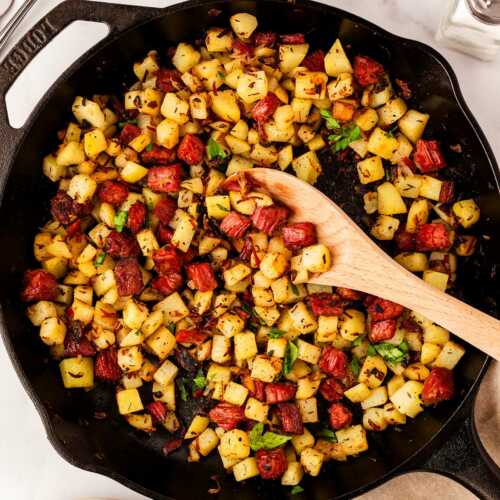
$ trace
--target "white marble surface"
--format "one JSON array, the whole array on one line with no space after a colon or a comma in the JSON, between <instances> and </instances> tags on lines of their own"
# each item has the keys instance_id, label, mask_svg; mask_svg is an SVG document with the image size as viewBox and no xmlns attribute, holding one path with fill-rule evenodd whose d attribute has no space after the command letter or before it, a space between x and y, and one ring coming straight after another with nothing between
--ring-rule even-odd
<instances>
[{"instance_id":1,"label":"white marble surface","mask_svg":"<svg viewBox=\"0 0 500 500\"><path fill-rule=\"evenodd\" d=\"M17 379L4 348L0 344L0 376L2 383L0 394L0 469L0 498L8 500L74 500L86 498L101 498L127 500L137 500L143 497L104 477L77 469L63 461L51 447L46 438L40 419ZM438 49L450 62L457 73L466 101L476 116L498 157L500 157L500 91L500 59L492 63L481 62L464 55L439 47L433 37L446 4L445 0L419 0L417 9L414 0L330 0L324 2L353 12L368 19L386 29L406 37L417 39ZM35 77L26 78L26 87L16 97L14 108L29 99L41 82L49 83L50 73L38 67ZM59 0L40 0L28 18L22 24L16 36L21 36L33 23L57 4ZM156 6L166 6L175 2L165 0L115 0L114 3L123 3ZM63 67L71 62L69 44L58 50L58 59L63 62ZM368 496L374 500L379 496L375 491ZM76 39L70 47L80 46ZM15 6L22 4L21 0L15 0Z\"/></svg>"}]
</instances>

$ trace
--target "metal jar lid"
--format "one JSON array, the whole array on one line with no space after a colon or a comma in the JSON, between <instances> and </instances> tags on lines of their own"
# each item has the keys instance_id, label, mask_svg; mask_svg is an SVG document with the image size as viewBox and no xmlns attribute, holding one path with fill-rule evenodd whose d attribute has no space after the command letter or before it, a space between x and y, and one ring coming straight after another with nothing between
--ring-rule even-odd
<instances>
[{"instance_id":1,"label":"metal jar lid","mask_svg":"<svg viewBox=\"0 0 500 500\"><path fill-rule=\"evenodd\" d=\"M467 3L473 15L483 22L490 24L500 24L500 0L467 0Z\"/></svg>"}]
</instances>

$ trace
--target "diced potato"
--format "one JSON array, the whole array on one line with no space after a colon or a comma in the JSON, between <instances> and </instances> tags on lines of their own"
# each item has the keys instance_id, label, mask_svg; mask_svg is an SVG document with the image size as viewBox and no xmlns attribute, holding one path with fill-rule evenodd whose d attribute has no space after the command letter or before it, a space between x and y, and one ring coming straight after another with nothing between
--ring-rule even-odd
<instances>
[{"instance_id":1,"label":"diced potato","mask_svg":"<svg viewBox=\"0 0 500 500\"><path fill-rule=\"evenodd\" d=\"M240 75L237 86L236 91L241 100L247 104L253 103L265 97L268 91L268 80L265 71L250 71Z\"/></svg>"},{"instance_id":2,"label":"diced potato","mask_svg":"<svg viewBox=\"0 0 500 500\"><path fill-rule=\"evenodd\" d=\"M206 89L210 91L218 89L224 82L224 74L222 66L218 58L213 58L215 59L206 60L195 65L192 69L193 73L202 81Z\"/></svg>"},{"instance_id":3,"label":"diced potato","mask_svg":"<svg viewBox=\"0 0 500 500\"><path fill-rule=\"evenodd\" d=\"M232 357L231 352L231 339L223 335L213 335L212 340L211 358L214 362L219 363L226 363L230 361Z\"/></svg>"},{"instance_id":4,"label":"diced potato","mask_svg":"<svg viewBox=\"0 0 500 500\"><path fill-rule=\"evenodd\" d=\"M347 457L342 447L339 443L328 441L325 439L319 439L315 445L315 449L321 452L324 456L325 461L331 460L342 461L346 461Z\"/></svg>"},{"instance_id":5,"label":"diced potato","mask_svg":"<svg viewBox=\"0 0 500 500\"><path fill-rule=\"evenodd\" d=\"M244 430L234 429L228 431L222 436L219 449L221 454L226 457L240 459L244 459L250 455L250 444L248 435Z\"/></svg>"},{"instance_id":6,"label":"diced potato","mask_svg":"<svg viewBox=\"0 0 500 500\"><path fill-rule=\"evenodd\" d=\"M91 358L78 356L73 358L66 358L59 363L60 371L63 382L64 388L91 388L94 384L94 378L93 359Z\"/></svg>"},{"instance_id":7,"label":"diced potato","mask_svg":"<svg viewBox=\"0 0 500 500\"><path fill-rule=\"evenodd\" d=\"M371 391L370 396L361 402L361 406L363 410L384 405L388 399L387 390L385 386L381 386L376 388Z\"/></svg>"},{"instance_id":8,"label":"diced potato","mask_svg":"<svg viewBox=\"0 0 500 500\"><path fill-rule=\"evenodd\" d=\"M259 471L257 465L257 461L255 457L249 457L235 464L232 468L235 480L239 482L246 480L259 475Z\"/></svg>"},{"instance_id":9,"label":"diced potato","mask_svg":"<svg viewBox=\"0 0 500 500\"><path fill-rule=\"evenodd\" d=\"M386 215L379 215L375 223L372 227L370 231L372 235L379 240L383 241L392 240L395 234L399 227L400 222L397 218Z\"/></svg>"},{"instance_id":10,"label":"diced potato","mask_svg":"<svg viewBox=\"0 0 500 500\"><path fill-rule=\"evenodd\" d=\"M252 377L267 383L273 382L277 376L281 373L282 367L282 360L278 358L264 355L258 355L253 359L251 375Z\"/></svg>"},{"instance_id":11,"label":"diced potato","mask_svg":"<svg viewBox=\"0 0 500 500\"><path fill-rule=\"evenodd\" d=\"M139 393L136 389L127 389L116 392L116 396L119 413L122 415L127 415L144 409Z\"/></svg>"},{"instance_id":12,"label":"diced potato","mask_svg":"<svg viewBox=\"0 0 500 500\"><path fill-rule=\"evenodd\" d=\"M132 414L126 416L126 419L129 424L139 430L150 433L155 430L153 423L152 416L148 414Z\"/></svg>"},{"instance_id":13,"label":"diced potato","mask_svg":"<svg viewBox=\"0 0 500 500\"><path fill-rule=\"evenodd\" d=\"M359 179L362 184L368 184L383 179L385 175L385 171L382 163L382 159L378 156L373 156L360 161L357 164L357 168Z\"/></svg>"},{"instance_id":14,"label":"diced potato","mask_svg":"<svg viewBox=\"0 0 500 500\"><path fill-rule=\"evenodd\" d=\"M302 466L299 462L289 462L286 470L281 478L281 484L284 486L295 486L299 484L302 480L304 472Z\"/></svg>"},{"instance_id":15,"label":"diced potato","mask_svg":"<svg viewBox=\"0 0 500 500\"><path fill-rule=\"evenodd\" d=\"M398 147L398 141L395 137L390 135L377 126L371 134L368 140L368 150L369 152L382 158L388 160L393 156Z\"/></svg>"},{"instance_id":16,"label":"diced potato","mask_svg":"<svg viewBox=\"0 0 500 500\"><path fill-rule=\"evenodd\" d=\"M297 400L304 399L308 399L313 397L317 392L321 383L322 379L320 376L313 376L299 379L297 383L297 389L295 397Z\"/></svg>"},{"instance_id":17,"label":"diced potato","mask_svg":"<svg viewBox=\"0 0 500 500\"><path fill-rule=\"evenodd\" d=\"M335 77L342 73L352 73L353 69L349 60L346 55L342 45L339 39L336 39L334 43L328 52L325 56L324 60L325 70L328 75Z\"/></svg>"},{"instance_id":18,"label":"diced potato","mask_svg":"<svg viewBox=\"0 0 500 500\"><path fill-rule=\"evenodd\" d=\"M382 357L378 356L368 356L364 362L362 367L358 378L359 382L366 383L367 386L372 389L379 387L383 382L387 373L387 367Z\"/></svg>"},{"instance_id":19,"label":"diced potato","mask_svg":"<svg viewBox=\"0 0 500 500\"><path fill-rule=\"evenodd\" d=\"M400 388L404 385L405 381L402 375L396 375L391 378L391 379L387 384L387 389L389 398Z\"/></svg>"},{"instance_id":20,"label":"diced potato","mask_svg":"<svg viewBox=\"0 0 500 500\"><path fill-rule=\"evenodd\" d=\"M269 405L258 400L250 396L247 401L245 407L244 413L246 418L260 422L264 422L266 421L269 409Z\"/></svg>"},{"instance_id":21,"label":"diced potato","mask_svg":"<svg viewBox=\"0 0 500 500\"><path fill-rule=\"evenodd\" d=\"M231 381L226 387L224 393L223 399L227 402L233 404L237 406L242 406L245 402L248 395L248 389L242 385Z\"/></svg>"},{"instance_id":22,"label":"diced potato","mask_svg":"<svg viewBox=\"0 0 500 500\"><path fill-rule=\"evenodd\" d=\"M298 178L307 182L311 184L315 184L316 180L322 172L321 165L315 152L313 151L309 151L296 158L292 162L292 166Z\"/></svg>"},{"instance_id":23,"label":"diced potato","mask_svg":"<svg viewBox=\"0 0 500 500\"><path fill-rule=\"evenodd\" d=\"M443 182L440 180L430 176L424 175L421 177L421 181L419 193L420 196L436 201L439 201Z\"/></svg>"},{"instance_id":24,"label":"diced potato","mask_svg":"<svg viewBox=\"0 0 500 500\"><path fill-rule=\"evenodd\" d=\"M305 71L297 74L295 81L295 87L294 94L296 98L311 99L323 99L326 94L326 85L329 77L323 72L317 72Z\"/></svg>"},{"instance_id":25,"label":"diced potato","mask_svg":"<svg viewBox=\"0 0 500 500\"><path fill-rule=\"evenodd\" d=\"M251 274L252 271L251 268L244 264L237 264L224 272L223 275L225 281L226 287L234 285L244 279Z\"/></svg>"},{"instance_id":26,"label":"diced potato","mask_svg":"<svg viewBox=\"0 0 500 500\"><path fill-rule=\"evenodd\" d=\"M45 319L51 318L55 318L58 316L57 309L54 303L49 301L40 301L28 307L27 312L28 317L34 326L40 326Z\"/></svg>"},{"instance_id":27,"label":"diced potato","mask_svg":"<svg viewBox=\"0 0 500 500\"><path fill-rule=\"evenodd\" d=\"M322 466L324 459L323 454L313 448L307 448L302 451L300 458L300 462L303 467L305 472L314 477L318 476Z\"/></svg>"},{"instance_id":28,"label":"diced potato","mask_svg":"<svg viewBox=\"0 0 500 500\"><path fill-rule=\"evenodd\" d=\"M382 127L391 125L397 121L406 113L407 109L406 102L402 98L398 97L393 97L384 105L377 110L379 117L379 123Z\"/></svg>"},{"instance_id":29,"label":"diced potato","mask_svg":"<svg viewBox=\"0 0 500 500\"><path fill-rule=\"evenodd\" d=\"M161 327L152 334L147 338L146 343L149 349L157 356L161 359L165 359L173 350L176 344L175 336L165 327Z\"/></svg>"},{"instance_id":30,"label":"diced potato","mask_svg":"<svg viewBox=\"0 0 500 500\"><path fill-rule=\"evenodd\" d=\"M434 363L433 362L433 366L441 368L445 368L451 370L455 367L465 353L465 349L460 345L452 341L446 342Z\"/></svg>"},{"instance_id":31,"label":"diced potato","mask_svg":"<svg viewBox=\"0 0 500 500\"><path fill-rule=\"evenodd\" d=\"M438 325L432 323L428 321L422 323L418 323L423 327L424 333L423 339L424 343L430 343L439 345L443 346L450 340L450 335L448 331L442 327Z\"/></svg>"},{"instance_id":32,"label":"diced potato","mask_svg":"<svg viewBox=\"0 0 500 500\"><path fill-rule=\"evenodd\" d=\"M70 183L68 189L68 195L72 197L77 203L84 203L90 200L93 196L96 190L97 186L96 181L89 176L84 174L78 174L71 178Z\"/></svg>"},{"instance_id":33,"label":"diced potato","mask_svg":"<svg viewBox=\"0 0 500 500\"><path fill-rule=\"evenodd\" d=\"M210 93L212 111L223 120L237 123L240 119L240 111L234 91L230 90L226 90L222 91L218 91Z\"/></svg>"},{"instance_id":34,"label":"diced potato","mask_svg":"<svg viewBox=\"0 0 500 500\"><path fill-rule=\"evenodd\" d=\"M206 47L209 52L229 52L232 47L232 42L233 38L231 33L226 30L222 28L210 28L207 32L205 40Z\"/></svg>"},{"instance_id":35,"label":"diced potato","mask_svg":"<svg viewBox=\"0 0 500 500\"><path fill-rule=\"evenodd\" d=\"M429 375L430 371L421 363L414 363L405 368L403 373L404 377L410 380L414 380L423 382Z\"/></svg>"},{"instance_id":36,"label":"diced potato","mask_svg":"<svg viewBox=\"0 0 500 500\"><path fill-rule=\"evenodd\" d=\"M258 24L256 17L251 14L247 13L238 13L231 16L230 21L231 26L236 35L241 39L244 40L248 39L256 29Z\"/></svg>"},{"instance_id":37,"label":"diced potato","mask_svg":"<svg viewBox=\"0 0 500 500\"><path fill-rule=\"evenodd\" d=\"M395 260L401 265L407 269L412 272L420 272L425 271L428 267L428 259L426 253L414 252L405 252L399 254L395 256Z\"/></svg>"},{"instance_id":38,"label":"diced potato","mask_svg":"<svg viewBox=\"0 0 500 500\"><path fill-rule=\"evenodd\" d=\"M119 349L117 355L118 364L122 370L122 371L127 373L137 371L141 368L143 361L143 356L141 351L138 346L133 346L129 347L124 347Z\"/></svg>"},{"instance_id":39,"label":"diced potato","mask_svg":"<svg viewBox=\"0 0 500 500\"><path fill-rule=\"evenodd\" d=\"M421 350L420 357L420 362L425 365L431 364L438 356L442 348L436 344L428 343L424 343Z\"/></svg>"},{"instance_id":40,"label":"diced potato","mask_svg":"<svg viewBox=\"0 0 500 500\"><path fill-rule=\"evenodd\" d=\"M300 339L297 340L298 354L298 359L300 359L311 364L316 365L318 361L321 354L321 349L313 344L311 344Z\"/></svg>"},{"instance_id":41,"label":"diced potato","mask_svg":"<svg viewBox=\"0 0 500 500\"><path fill-rule=\"evenodd\" d=\"M191 422L185 434L184 439L191 439L196 437L203 433L208 426L210 422L209 418L205 416L196 415Z\"/></svg>"},{"instance_id":42,"label":"diced potato","mask_svg":"<svg viewBox=\"0 0 500 500\"><path fill-rule=\"evenodd\" d=\"M375 191L366 192L363 196L364 205L364 209L367 214L372 214L376 212L377 212L378 204L378 195Z\"/></svg>"},{"instance_id":43,"label":"diced potato","mask_svg":"<svg viewBox=\"0 0 500 500\"><path fill-rule=\"evenodd\" d=\"M385 182L377 187L378 199L378 212L383 215L389 215L402 214L407 212L406 206L401 196L395 186L389 182Z\"/></svg>"},{"instance_id":44,"label":"diced potato","mask_svg":"<svg viewBox=\"0 0 500 500\"><path fill-rule=\"evenodd\" d=\"M359 403L366 399L370 396L371 392L370 388L364 383L360 383L350 388L344 392L344 396L354 403Z\"/></svg>"},{"instance_id":45,"label":"diced potato","mask_svg":"<svg viewBox=\"0 0 500 500\"><path fill-rule=\"evenodd\" d=\"M72 107L72 111L79 123L86 122L90 123L90 125L96 128L102 128L105 124L105 119L104 114L97 103L89 99L84 98L80 96L77 96L74 101Z\"/></svg>"},{"instance_id":46,"label":"diced potato","mask_svg":"<svg viewBox=\"0 0 500 500\"><path fill-rule=\"evenodd\" d=\"M174 55L172 59L173 65L182 73L188 72L191 69L198 64L201 54L190 45L184 43L180 43L177 47Z\"/></svg>"},{"instance_id":47,"label":"diced potato","mask_svg":"<svg viewBox=\"0 0 500 500\"><path fill-rule=\"evenodd\" d=\"M393 155L390 160L392 164L396 164L405 158L410 158L411 153L413 149L413 146L406 136L403 134L398 132L396 135L398 142L398 149Z\"/></svg>"},{"instance_id":48,"label":"diced potato","mask_svg":"<svg viewBox=\"0 0 500 500\"><path fill-rule=\"evenodd\" d=\"M429 202L424 199L420 199L412 202L408 214L406 226L406 231L413 233L417 232L420 226L427 223L429 215Z\"/></svg>"},{"instance_id":49,"label":"diced potato","mask_svg":"<svg viewBox=\"0 0 500 500\"><path fill-rule=\"evenodd\" d=\"M356 425L336 431L337 442L341 445L346 455L356 455L368 449L368 444L366 434L366 432L361 425Z\"/></svg>"},{"instance_id":50,"label":"diced potato","mask_svg":"<svg viewBox=\"0 0 500 500\"><path fill-rule=\"evenodd\" d=\"M234 339L234 352L236 361L241 361L252 358L256 355L258 351L254 333L250 332L244 332L235 334Z\"/></svg>"},{"instance_id":51,"label":"diced potato","mask_svg":"<svg viewBox=\"0 0 500 500\"><path fill-rule=\"evenodd\" d=\"M415 110L409 109L402 118L399 119L398 124L401 131L411 142L416 143L418 139L420 139L423 133L429 118L428 114L421 113Z\"/></svg>"},{"instance_id":52,"label":"diced potato","mask_svg":"<svg viewBox=\"0 0 500 500\"><path fill-rule=\"evenodd\" d=\"M423 387L423 383L416 381L408 381L390 396L390 400L395 406L398 411L413 418L423 410L422 404L420 397Z\"/></svg>"},{"instance_id":53,"label":"diced potato","mask_svg":"<svg viewBox=\"0 0 500 500\"><path fill-rule=\"evenodd\" d=\"M468 228L474 224L479 220L480 216L480 210L476 202L472 199L468 199L459 201L453 204L452 208L453 212L456 217L458 221L464 228Z\"/></svg>"},{"instance_id":54,"label":"diced potato","mask_svg":"<svg viewBox=\"0 0 500 500\"><path fill-rule=\"evenodd\" d=\"M268 356L272 356L280 358L284 358L285 356L287 345L288 342L286 338L282 337L283 338L272 338L268 339L266 353Z\"/></svg>"},{"instance_id":55,"label":"diced potato","mask_svg":"<svg viewBox=\"0 0 500 500\"><path fill-rule=\"evenodd\" d=\"M338 330L339 318L336 316L328 316L320 315L318 318L318 327L315 339L318 342L330 342L336 337Z\"/></svg>"},{"instance_id":56,"label":"diced potato","mask_svg":"<svg viewBox=\"0 0 500 500\"><path fill-rule=\"evenodd\" d=\"M163 102L161 106L161 113L165 118L174 122L178 124L178 125L182 125L189 121L189 103L178 97L175 93L171 92L166 92Z\"/></svg>"},{"instance_id":57,"label":"diced potato","mask_svg":"<svg viewBox=\"0 0 500 500\"><path fill-rule=\"evenodd\" d=\"M229 214L231 208L230 197L226 195L216 195L212 196L207 196L205 200L208 216L217 219L222 219Z\"/></svg>"},{"instance_id":58,"label":"diced potato","mask_svg":"<svg viewBox=\"0 0 500 500\"><path fill-rule=\"evenodd\" d=\"M387 424L391 425L406 424L406 415L399 412L391 402L389 402L383 406L384 414L384 418Z\"/></svg>"},{"instance_id":59,"label":"diced potato","mask_svg":"<svg viewBox=\"0 0 500 500\"><path fill-rule=\"evenodd\" d=\"M177 225L171 240L172 245L173 245L183 252L187 252L195 235L197 224L195 220L187 213L179 209L176 213Z\"/></svg>"},{"instance_id":60,"label":"diced potato","mask_svg":"<svg viewBox=\"0 0 500 500\"><path fill-rule=\"evenodd\" d=\"M157 126L156 130L156 134L157 142L161 145L169 149L171 149L175 147L179 141L179 125L174 121L170 119L163 119Z\"/></svg>"},{"instance_id":61,"label":"diced potato","mask_svg":"<svg viewBox=\"0 0 500 500\"><path fill-rule=\"evenodd\" d=\"M289 73L297 67L298 67L305 57L307 53L309 48L309 44L306 43L302 44L294 44L290 45L286 44L279 44L279 68L282 73Z\"/></svg>"},{"instance_id":62,"label":"diced potato","mask_svg":"<svg viewBox=\"0 0 500 500\"><path fill-rule=\"evenodd\" d=\"M385 411L381 408L368 408L363 415L363 427L368 430L373 431L384 431L387 427L387 423L385 419Z\"/></svg>"},{"instance_id":63,"label":"diced potato","mask_svg":"<svg viewBox=\"0 0 500 500\"><path fill-rule=\"evenodd\" d=\"M423 280L430 285L435 287L442 291L445 291L448 285L449 277L448 273L443 273L429 269L426 269L423 274Z\"/></svg>"},{"instance_id":64,"label":"diced potato","mask_svg":"<svg viewBox=\"0 0 500 500\"><path fill-rule=\"evenodd\" d=\"M339 331L342 338L346 340L351 342L355 340L366 332L366 325L365 316L363 312L355 309L346 309L340 318L339 323Z\"/></svg>"},{"instance_id":65,"label":"diced potato","mask_svg":"<svg viewBox=\"0 0 500 500\"><path fill-rule=\"evenodd\" d=\"M328 84L327 88L328 94L328 98L332 101L336 101L350 97L354 92L354 84L353 75L350 73L340 73L336 79Z\"/></svg>"},{"instance_id":66,"label":"diced potato","mask_svg":"<svg viewBox=\"0 0 500 500\"><path fill-rule=\"evenodd\" d=\"M315 442L315 438L309 431L306 426L304 428L304 433L300 435L294 435L291 440L292 445L297 453L300 454L304 449L313 447Z\"/></svg>"},{"instance_id":67,"label":"diced potato","mask_svg":"<svg viewBox=\"0 0 500 500\"><path fill-rule=\"evenodd\" d=\"M212 451L216 448L219 442L219 438L214 430L210 428L207 428L198 436L197 441L197 450L202 456L206 456Z\"/></svg>"},{"instance_id":68,"label":"diced potato","mask_svg":"<svg viewBox=\"0 0 500 500\"><path fill-rule=\"evenodd\" d=\"M331 251L323 244L317 244L304 248L302 251L302 264L309 272L320 273L328 271L331 266Z\"/></svg>"},{"instance_id":69,"label":"diced potato","mask_svg":"<svg viewBox=\"0 0 500 500\"><path fill-rule=\"evenodd\" d=\"M41 322L40 329L40 338L45 344L50 346L63 343L66 335L66 326L64 322L60 319L56 317L48 317Z\"/></svg>"},{"instance_id":70,"label":"diced potato","mask_svg":"<svg viewBox=\"0 0 500 500\"><path fill-rule=\"evenodd\" d=\"M106 150L107 146L107 142L103 132L98 129L87 132L84 136L84 149L87 156L91 158L96 157L100 153Z\"/></svg>"},{"instance_id":71,"label":"diced potato","mask_svg":"<svg viewBox=\"0 0 500 500\"><path fill-rule=\"evenodd\" d=\"M296 330L302 334L311 333L317 329L317 323L314 317L310 311L309 311L304 302L298 302L291 308L289 312L293 325Z\"/></svg>"}]
</instances>

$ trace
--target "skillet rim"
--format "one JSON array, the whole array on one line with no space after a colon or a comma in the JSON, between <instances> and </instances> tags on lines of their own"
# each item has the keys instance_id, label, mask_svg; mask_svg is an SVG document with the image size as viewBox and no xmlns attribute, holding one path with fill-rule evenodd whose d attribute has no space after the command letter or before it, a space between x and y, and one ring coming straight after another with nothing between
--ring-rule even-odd
<instances>
[{"instance_id":1,"label":"skillet rim","mask_svg":"<svg viewBox=\"0 0 500 500\"><path fill-rule=\"evenodd\" d=\"M500 193L500 173L497 161L485 135L465 101L456 74L448 61L432 47L422 42L396 35L357 15L336 7L311 0L265 0L265 2L254 2L262 8L262 3L289 4L308 10L315 9L327 9L339 17L345 18L368 29L377 37L398 42L404 46L411 46L439 63L450 81L454 99L460 110L472 127L483 150L494 178L496 190ZM220 4L221 0L190 0L163 8L141 7L144 11L151 11L152 15L120 31L111 30L107 36L79 57L57 78L37 104L19 132L18 142L7 162L8 167L4 175L5 183L1 186L0 204L19 151L36 121L59 86L64 83L78 69L85 65L91 57L96 56L102 49L123 37L128 33L146 24L191 8ZM55 431L57 424L31 385L15 352L6 327L3 312L3 304L0 304L0 331L6 350L23 387L32 401L43 423L49 442L61 457L69 463L81 469L106 476L135 491L151 498L166 499L172 498L154 492L104 465L83 462L70 453ZM335 498L341 499L366 492L404 472L405 466L421 457L443 434L465 406L473 401L475 393L490 361L489 357L483 355L484 359L472 384L456 407L434 435L425 444L403 461L375 480ZM69 6L64 2L46 14L42 20L48 17L57 9ZM6 58L22 43L24 36L5 57ZM116 4L104 4L110 9L117 8ZM133 10L134 6L119 5ZM221 1L229 4L228 0Z\"/></svg>"}]
</instances>

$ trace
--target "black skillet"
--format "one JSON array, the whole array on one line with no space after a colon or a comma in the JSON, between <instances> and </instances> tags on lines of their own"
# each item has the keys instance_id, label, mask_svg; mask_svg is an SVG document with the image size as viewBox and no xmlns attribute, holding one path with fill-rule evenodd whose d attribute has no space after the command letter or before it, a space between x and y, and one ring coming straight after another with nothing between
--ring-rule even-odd
<instances>
[{"instance_id":1,"label":"black skillet","mask_svg":"<svg viewBox=\"0 0 500 500\"><path fill-rule=\"evenodd\" d=\"M0 266L3 339L20 379L40 414L53 447L67 460L80 468L104 474L151 498L199 499L208 497L207 489L214 486L211 475L221 474L223 489L218 498L247 500L287 498L290 491L270 482L253 480L241 485L224 476L216 456L197 464L186 464L184 451L165 458L160 451L166 437L150 437L137 433L114 414L113 394L103 387L90 392L63 390L56 364L47 361L47 352L25 317L18 296L23 269L36 266L32 256L32 237L46 217L47 201L56 189L41 174L41 158L56 146L56 132L68 118L73 96L111 92L132 79L131 62L141 59L150 48L163 52L178 41L198 39L211 24L227 25L229 15L243 10L257 14L261 28L285 33L305 32L312 45L325 48L339 35L351 54L364 53L381 61L394 77L410 81L416 103L432 116L428 133L448 145L461 144L462 154L446 149L450 171L459 191L479 196L483 220L476 230L481 242L476 256L463 262L456 293L481 309L498 316L498 280L500 207L498 195L498 166L484 136L462 98L455 75L443 57L425 45L389 34L372 24L346 12L314 2L274 0L193 1L164 9L124 6L78 0L68 0L44 17L14 48L0 67L0 90L2 97L28 62L65 27L76 19L105 22L111 27L110 35L71 66L50 89L22 129L14 130L8 124L4 97L0 101L0 190L3 196L0 212ZM475 391L488 363L485 355L470 347L457 370L459 394L453 401L428 410L398 432L394 428L383 433L370 435L370 451L345 463L328 463L319 477L303 479L304 494L295 498L325 499L353 497L403 472L414 469L439 471L456 479L484 498L498 498L500 487L498 470L473 442L469 416ZM362 225L360 208L352 194L355 181L351 169L334 164L324 156L324 175L319 186ZM108 411L107 419L94 419L95 411ZM429 484L430 495L440 497Z\"/></svg>"}]
</instances>

